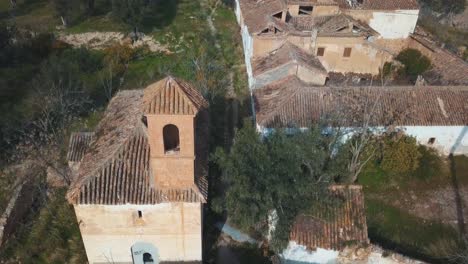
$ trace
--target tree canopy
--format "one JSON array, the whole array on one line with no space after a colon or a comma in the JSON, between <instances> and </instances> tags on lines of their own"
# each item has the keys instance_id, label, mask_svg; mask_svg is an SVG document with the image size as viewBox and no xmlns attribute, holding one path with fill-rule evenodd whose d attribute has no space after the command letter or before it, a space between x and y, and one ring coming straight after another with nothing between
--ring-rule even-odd
<instances>
[{"instance_id":1,"label":"tree canopy","mask_svg":"<svg viewBox=\"0 0 468 264\"><path fill-rule=\"evenodd\" d=\"M298 214L311 208L316 200L323 204L330 200L328 188L346 167L332 158L336 141L333 135L323 135L320 128L312 128L302 132L298 131L293 135L287 134L283 131L278 131L263 140L250 123L243 128L237 131L232 148L228 153L221 149L216 150L215 160L223 172L223 180L227 187L224 208L228 213L230 221L245 230L260 226L257 230L266 235L268 216L275 210L277 215L277 224L272 235L271 246L276 251L283 250L288 240L290 227Z\"/></svg>"},{"instance_id":2,"label":"tree canopy","mask_svg":"<svg viewBox=\"0 0 468 264\"><path fill-rule=\"evenodd\" d=\"M407 76L411 79L416 80L417 77L426 71L431 68L431 62L429 58L425 56L419 51L415 49L405 49L399 53L396 59L401 62L404 66L401 73Z\"/></svg>"}]
</instances>

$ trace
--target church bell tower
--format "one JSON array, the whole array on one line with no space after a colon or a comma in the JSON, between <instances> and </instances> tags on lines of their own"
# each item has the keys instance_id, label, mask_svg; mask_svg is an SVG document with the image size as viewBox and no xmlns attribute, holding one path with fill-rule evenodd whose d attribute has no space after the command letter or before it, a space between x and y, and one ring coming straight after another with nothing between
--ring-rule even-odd
<instances>
[{"instance_id":1,"label":"church bell tower","mask_svg":"<svg viewBox=\"0 0 468 264\"><path fill-rule=\"evenodd\" d=\"M156 187L162 189L182 188L189 187L194 185L196 152L195 121L197 115L200 110L208 105L207 103L197 90L189 84L181 80L176 79L172 77L168 77L146 88L144 96L144 113L147 121L148 129L148 135L150 147L150 162L152 178Z\"/></svg>"}]
</instances>

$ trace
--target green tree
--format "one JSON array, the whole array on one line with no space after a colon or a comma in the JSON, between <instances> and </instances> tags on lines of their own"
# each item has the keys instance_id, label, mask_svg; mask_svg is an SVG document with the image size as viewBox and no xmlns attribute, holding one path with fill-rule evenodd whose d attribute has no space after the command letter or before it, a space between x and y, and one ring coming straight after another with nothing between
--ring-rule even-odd
<instances>
[{"instance_id":1,"label":"green tree","mask_svg":"<svg viewBox=\"0 0 468 264\"><path fill-rule=\"evenodd\" d=\"M135 34L139 33L139 29L142 25L143 19L144 21L145 16L155 11L153 7L155 7L154 1L144 0L112 0L112 13L115 18L119 19L132 26Z\"/></svg>"},{"instance_id":2,"label":"green tree","mask_svg":"<svg viewBox=\"0 0 468 264\"><path fill-rule=\"evenodd\" d=\"M272 236L271 247L277 252L281 251L285 246L288 240L291 225L299 213L309 210L318 201L325 203L329 201L328 187L336 176L335 165L331 157L330 136L323 136L320 128L311 128L304 132L298 132L292 136L281 131L276 132L263 140L253 126L249 123L236 133L233 146L228 153L221 149L216 149L215 160L223 172L223 180L228 187L225 196L225 208L231 222L246 230L263 223L261 231L265 236L267 231L267 219L272 212L276 212L277 218L277 223Z\"/></svg>"},{"instance_id":3,"label":"green tree","mask_svg":"<svg viewBox=\"0 0 468 264\"><path fill-rule=\"evenodd\" d=\"M400 73L407 76L412 80L416 80L417 76L420 75L426 71L431 67L431 62L429 58L425 56L419 51L415 49L405 49L399 53L396 59L401 62L404 66Z\"/></svg>"}]
</instances>

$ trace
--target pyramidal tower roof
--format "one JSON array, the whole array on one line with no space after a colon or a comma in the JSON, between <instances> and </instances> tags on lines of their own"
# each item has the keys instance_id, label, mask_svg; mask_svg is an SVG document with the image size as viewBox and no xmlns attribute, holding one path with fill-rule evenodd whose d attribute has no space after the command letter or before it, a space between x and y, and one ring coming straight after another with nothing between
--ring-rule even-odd
<instances>
[{"instance_id":1,"label":"pyramidal tower roof","mask_svg":"<svg viewBox=\"0 0 468 264\"><path fill-rule=\"evenodd\" d=\"M182 80L169 76L149 86L145 89L143 98L144 104L144 114L169 115L196 115L201 109L205 108L209 105L197 89L190 84Z\"/></svg>"}]
</instances>

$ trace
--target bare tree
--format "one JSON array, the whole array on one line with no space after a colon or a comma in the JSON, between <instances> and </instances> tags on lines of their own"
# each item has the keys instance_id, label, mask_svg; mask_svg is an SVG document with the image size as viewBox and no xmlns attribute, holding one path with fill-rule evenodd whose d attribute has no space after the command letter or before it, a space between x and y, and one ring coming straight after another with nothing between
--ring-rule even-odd
<instances>
[{"instance_id":1,"label":"bare tree","mask_svg":"<svg viewBox=\"0 0 468 264\"><path fill-rule=\"evenodd\" d=\"M89 101L82 88L81 83L75 81L71 78L63 78L59 76L49 83L47 81L45 88L42 83L35 86L31 104L36 113L36 117L25 129L18 131L21 135L22 141L17 145L16 158L20 160L31 160L37 165L45 169L51 169L58 175L68 184L70 183L70 176L66 164L63 159L65 156L65 146L68 139L68 127L78 118L78 114L82 112L85 106Z\"/></svg>"}]
</instances>

